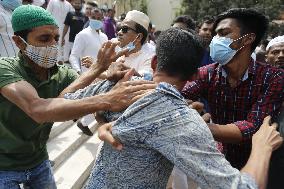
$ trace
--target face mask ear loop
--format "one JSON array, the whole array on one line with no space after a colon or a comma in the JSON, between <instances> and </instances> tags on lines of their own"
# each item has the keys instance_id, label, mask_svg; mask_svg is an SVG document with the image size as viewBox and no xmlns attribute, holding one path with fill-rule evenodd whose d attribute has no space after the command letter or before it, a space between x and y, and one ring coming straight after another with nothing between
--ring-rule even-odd
<instances>
[{"instance_id":1,"label":"face mask ear loop","mask_svg":"<svg viewBox=\"0 0 284 189\"><path fill-rule=\"evenodd\" d=\"M29 44L20 36L18 36L24 43L26 46L24 50L24 52Z\"/></svg>"},{"instance_id":2,"label":"face mask ear loop","mask_svg":"<svg viewBox=\"0 0 284 189\"><path fill-rule=\"evenodd\" d=\"M245 35L240 37L232 42L230 45L235 42L251 34L249 33L250 34L245 34ZM241 47L236 51L239 51L243 49L246 45L244 45Z\"/></svg>"},{"instance_id":3,"label":"face mask ear loop","mask_svg":"<svg viewBox=\"0 0 284 189\"><path fill-rule=\"evenodd\" d=\"M21 36L18 36L27 46L28 44Z\"/></svg>"},{"instance_id":4,"label":"face mask ear loop","mask_svg":"<svg viewBox=\"0 0 284 189\"><path fill-rule=\"evenodd\" d=\"M140 35L138 33L136 37L132 42L134 45L135 43L138 39Z\"/></svg>"}]
</instances>

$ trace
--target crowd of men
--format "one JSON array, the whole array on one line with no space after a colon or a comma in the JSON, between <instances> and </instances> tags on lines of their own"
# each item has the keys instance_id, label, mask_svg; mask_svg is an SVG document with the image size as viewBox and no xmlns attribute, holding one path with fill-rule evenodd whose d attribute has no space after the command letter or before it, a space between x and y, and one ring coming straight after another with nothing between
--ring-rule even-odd
<instances>
[{"instance_id":1,"label":"crowd of men","mask_svg":"<svg viewBox=\"0 0 284 189\"><path fill-rule=\"evenodd\" d=\"M54 189L56 185L47 152L46 145L53 123L57 121L75 120L83 133L90 136L94 135L88 127L93 118L100 122L99 136L104 142L91 173L86 188L90 189L111 188L165 188L170 185L173 189L212 188L260 188L277 189L283 188L281 178L284 173L284 148L282 144L284 132L284 113L282 105L284 98L284 35L275 37L267 43L262 43L269 26L269 20L265 15L255 10L247 8L230 9L220 14L205 18L198 24L188 15L182 15L175 18L171 27L163 31L156 31L145 13L133 10L121 15L119 19L115 19L115 7L105 10L95 1L74 0L70 2L63 0L0 0L0 188L7 189L19 188Z\"/></svg>"}]
</instances>

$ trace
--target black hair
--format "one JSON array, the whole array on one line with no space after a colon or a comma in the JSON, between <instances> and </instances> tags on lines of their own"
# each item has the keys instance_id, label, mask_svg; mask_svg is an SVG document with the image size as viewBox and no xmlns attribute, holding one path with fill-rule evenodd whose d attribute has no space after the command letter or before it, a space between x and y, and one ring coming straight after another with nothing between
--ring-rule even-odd
<instances>
[{"instance_id":1,"label":"black hair","mask_svg":"<svg viewBox=\"0 0 284 189\"><path fill-rule=\"evenodd\" d=\"M174 76L179 78L183 81L188 80L193 74L197 73L198 68L201 62L203 56L204 50L201 45L198 38L194 35L187 31L183 30L179 28L170 28L170 29L163 31L160 35L157 40L156 50L157 60L158 61L157 66L157 71L161 71L165 72L170 76Z\"/></svg>"},{"instance_id":2,"label":"black hair","mask_svg":"<svg viewBox=\"0 0 284 189\"><path fill-rule=\"evenodd\" d=\"M153 26L151 22L149 23L149 27L147 28L152 29L153 27Z\"/></svg>"},{"instance_id":3,"label":"black hair","mask_svg":"<svg viewBox=\"0 0 284 189\"><path fill-rule=\"evenodd\" d=\"M137 23L135 23L135 28L137 33L142 33L143 36L141 40L141 45L143 45L144 44L146 40L148 35L148 31L141 25Z\"/></svg>"},{"instance_id":4,"label":"black hair","mask_svg":"<svg viewBox=\"0 0 284 189\"><path fill-rule=\"evenodd\" d=\"M77 3L77 1L81 3L81 4L84 3L84 0L76 0ZM74 0L70 1L70 2L74 3Z\"/></svg>"},{"instance_id":5,"label":"black hair","mask_svg":"<svg viewBox=\"0 0 284 189\"><path fill-rule=\"evenodd\" d=\"M255 41L252 43L251 50L253 52L261 40L264 36L268 28L268 26L269 22L267 17L263 14L253 9L241 8L235 8L227 11L218 15L213 27L214 32L219 22L227 18L231 18L236 19L239 25L241 31L241 35L249 34L250 33L254 33L256 36Z\"/></svg>"},{"instance_id":6,"label":"black hair","mask_svg":"<svg viewBox=\"0 0 284 189\"><path fill-rule=\"evenodd\" d=\"M173 22L173 24L178 23L184 23L188 29L190 29L195 30L196 24L194 20L188 15L183 15L176 17Z\"/></svg>"},{"instance_id":7,"label":"black hair","mask_svg":"<svg viewBox=\"0 0 284 189\"><path fill-rule=\"evenodd\" d=\"M262 39L260 43L260 44L265 46L266 47L268 45L269 41L268 39Z\"/></svg>"},{"instance_id":8,"label":"black hair","mask_svg":"<svg viewBox=\"0 0 284 189\"><path fill-rule=\"evenodd\" d=\"M29 4L33 3L33 0L23 0L22 3L31 3Z\"/></svg>"},{"instance_id":9,"label":"black hair","mask_svg":"<svg viewBox=\"0 0 284 189\"><path fill-rule=\"evenodd\" d=\"M123 12L120 16L120 20L124 20L126 16L125 12L124 14Z\"/></svg>"},{"instance_id":10,"label":"black hair","mask_svg":"<svg viewBox=\"0 0 284 189\"><path fill-rule=\"evenodd\" d=\"M201 27L204 23L209 24L214 24L215 20L214 17L207 15L205 16L204 17L199 24L198 27L201 28Z\"/></svg>"},{"instance_id":11,"label":"black hair","mask_svg":"<svg viewBox=\"0 0 284 189\"><path fill-rule=\"evenodd\" d=\"M92 13L93 11L96 12L100 12L101 14L102 10L96 7L92 9Z\"/></svg>"},{"instance_id":12,"label":"black hair","mask_svg":"<svg viewBox=\"0 0 284 189\"><path fill-rule=\"evenodd\" d=\"M27 39L28 35L32 30L33 29L26 29L28 30L23 30L15 32L14 31L14 35L19 36L25 40L27 43Z\"/></svg>"},{"instance_id":13,"label":"black hair","mask_svg":"<svg viewBox=\"0 0 284 189\"><path fill-rule=\"evenodd\" d=\"M158 30L154 32L154 36L156 40L157 40L157 39L161 33L161 32L162 31Z\"/></svg>"}]
</instances>

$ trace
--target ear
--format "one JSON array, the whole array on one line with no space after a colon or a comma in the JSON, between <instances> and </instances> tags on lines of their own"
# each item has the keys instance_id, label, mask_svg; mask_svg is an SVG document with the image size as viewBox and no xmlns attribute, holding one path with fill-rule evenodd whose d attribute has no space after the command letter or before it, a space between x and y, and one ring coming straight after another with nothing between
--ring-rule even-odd
<instances>
[{"instance_id":1,"label":"ear","mask_svg":"<svg viewBox=\"0 0 284 189\"><path fill-rule=\"evenodd\" d=\"M151 67L153 70L153 72L155 72L157 67L157 57L158 56L154 55L151 61Z\"/></svg>"},{"instance_id":2,"label":"ear","mask_svg":"<svg viewBox=\"0 0 284 189\"><path fill-rule=\"evenodd\" d=\"M21 51L25 50L26 46L26 45L23 41L19 36L13 35L12 38L14 41L16 45Z\"/></svg>"},{"instance_id":3,"label":"ear","mask_svg":"<svg viewBox=\"0 0 284 189\"><path fill-rule=\"evenodd\" d=\"M254 33L250 33L247 37L244 38L244 42L243 45L247 45L251 44L255 41L256 35Z\"/></svg>"},{"instance_id":4,"label":"ear","mask_svg":"<svg viewBox=\"0 0 284 189\"><path fill-rule=\"evenodd\" d=\"M140 44L141 39L142 41L143 35L142 33L139 33L136 38L137 40L136 39L137 43L139 41Z\"/></svg>"}]
</instances>

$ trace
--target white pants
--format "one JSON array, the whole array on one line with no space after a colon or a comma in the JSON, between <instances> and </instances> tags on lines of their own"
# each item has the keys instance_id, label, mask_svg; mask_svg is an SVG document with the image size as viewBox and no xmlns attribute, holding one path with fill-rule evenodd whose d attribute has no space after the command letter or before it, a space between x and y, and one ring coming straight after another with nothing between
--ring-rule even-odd
<instances>
[{"instance_id":1,"label":"white pants","mask_svg":"<svg viewBox=\"0 0 284 189\"><path fill-rule=\"evenodd\" d=\"M69 57L73 47L74 43L74 42L65 41L64 50L64 62L69 61Z\"/></svg>"},{"instance_id":2,"label":"white pants","mask_svg":"<svg viewBox=\"0 0 284 189\"><path fill-rule=\"evenodd\" d=\"M60 61L64 62L66 60L65 57L65 49L66 43L69 43L69 31L70 31L69 29L64 38L65 42L65 45L63 46L61 46L62 42L62 38L61 37L63 34L63 28L59 28L60 37L59 38L59 50L58 61ZM69 58L69 53L68 56ZM68 62L68 59L67 60Z\"/></svg>"},{"instance_id":3,"label":"white pants","mask_svg":"<svg viewBox=\"0 0 284 189\"><path fill-rule=\"evenodd\" d=\"M197 184L196 184L194 180L193 180L185 174L179 169L175 167L174 168L172 172L173 180L172 185L172 189L200 189Z\"/></svg>"}]
</instances>

